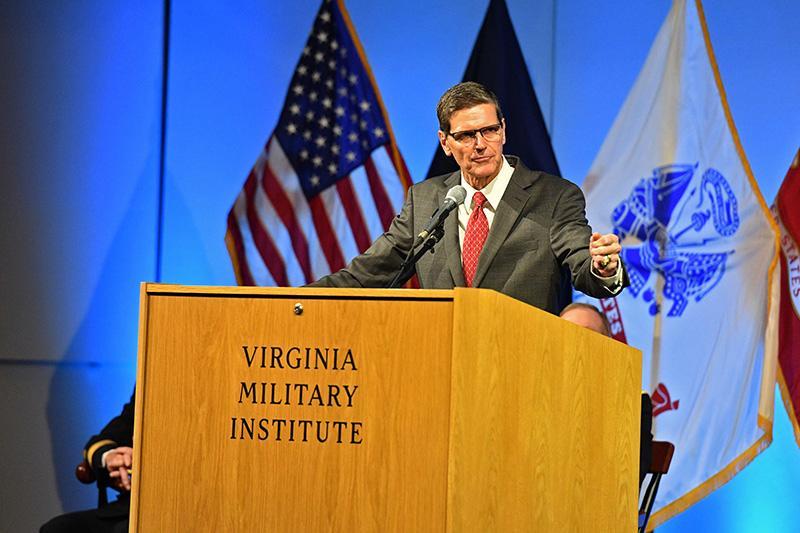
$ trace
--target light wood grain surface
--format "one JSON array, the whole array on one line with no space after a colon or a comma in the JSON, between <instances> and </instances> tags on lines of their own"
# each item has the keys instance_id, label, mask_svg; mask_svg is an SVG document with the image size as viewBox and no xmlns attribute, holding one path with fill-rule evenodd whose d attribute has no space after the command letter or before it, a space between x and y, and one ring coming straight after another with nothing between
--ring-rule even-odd
<instances>
[{"instance_id":1,"label":"light wood grain surface","mask_svg":"<svg viewBox=\"0 0 800 533\"><path fill-rule=\"evenodd\" d=\"M456 289L454 328L448 519L448 531L635 531L638 488L638 440L641 363L640 352L499 294Z\"/></svg>"},{"instance_id":2,"label":"light wood grain surface","mask_svg":"<svg viewBox=\"0 0 800 533\"><path fill-rule=\"evenodd\" d=\"M143 284L142 293L131 531L625 531L634 529L637 491L640 355L636 351L494 292L470 289L442 291L228 288ZM305 348L329 348L328 369L305 368ZM328 441L319 443L314 425L303 440L298 420L329 422ZM301 348L301 368L289 368L286 354L291 347ZM278 441L276 420L296 420L293 434L285 422ZM280 348L282 368L272 362L272 348ZM331 423L336 420L344 428L340 444ZM331 349L339 348L339 369L333 369ZM303 405L299 405L298 387L306 387ZM347 349L352 351L352 363L343 363ZM291 387L290 405L286 405L286 384ZM264 369L261 365L261 346L266 347ZM253 421L251 429L243 429L242 420ZM293 312L299 302L303 314Z\"/></svg>"},{"instance_id":3,"label":"light wood grain surface","mask_svg":"<svg viewBox=\"0 0 800 533\"><path fill-rule=\"evenodd\" d=\"M137 438L136 528L140 531L421 531L444 528L445 516L449 389L452 300L431 300L416 293L412 299L351 299L352 294L337 293L339 298L317 300L314 296L286 299L222 297L227 291L174 291L160 287L148 296L146 334L140 381L145 383L136 421L142 421ZM231 439L231 418L361 422L359 444L350 444L347 430L343 444L296 439L276 441L274 427L268 440ZM350 406L240 404L241 382L357 386ZM259 367L260 359L248 368L242 346L351 348L357 370L317 370ZM294 303L302 303L305 312L299 316L293 313Z\"/></svg>"}]
</instances>

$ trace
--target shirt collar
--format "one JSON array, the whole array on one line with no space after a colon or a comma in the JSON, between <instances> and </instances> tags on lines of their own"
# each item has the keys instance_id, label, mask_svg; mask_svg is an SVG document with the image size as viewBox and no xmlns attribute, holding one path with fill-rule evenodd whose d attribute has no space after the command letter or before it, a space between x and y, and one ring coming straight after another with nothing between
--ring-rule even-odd
<instances>
[{"instance_id":1,"label":"shirt collar","mask_svg":"<svg viewBox=\"0 0 800 533\"><path fill-rule=\"evenodd\" d=\"M514 169L503 155L503 162L500 170L497 176L481 190L494 212L496 209L511 179ZM460 176L460 183L465 189L467 193L464 203L467 213L471 212L472 208L472 197L477 190L467 183L462 174Z\"/></svg>"}]
</instances>

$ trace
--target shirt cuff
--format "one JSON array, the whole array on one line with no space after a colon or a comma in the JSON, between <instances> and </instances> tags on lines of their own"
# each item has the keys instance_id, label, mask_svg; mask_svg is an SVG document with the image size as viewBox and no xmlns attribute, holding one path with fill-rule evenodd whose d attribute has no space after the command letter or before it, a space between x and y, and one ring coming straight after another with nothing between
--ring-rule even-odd
<instances>
[{"instance_id":1,"label":"shirt cuff","mask_svg":"<svg viewBox=\"0 0 800 533\"><path fill-rule=\"evenodd\" d=\"M107 468L107 460L106 462L107 455L114 449L112 449L104 452L101 457L101 464L103 468Z\"/></svg>"},{"instance_id":2,"label":"shirt cuff","mask_svg":"<svg viewBox=\"0 0 800 533\"><path fill-rule=\"evenodd\" d=\"M102 471L105 467L105 455L110 451L114 449L118 446L113 440L105 439L94 443L84 451L84 456L95 472Z\"/></svg>"},{"instance_id":3,"label":"shirt cuff","mask_svg":"<svg viewBox=\"0 0 800 533\"><path fill-rule=\"evenodd\" d=\"M623 269L624 267L621 260L614 276L604 277L595 272L593 265L590 269L593 276L600 281L608 292L613 296L619 293L622 287L623 275Z\"/></svg>"}]
</instances>

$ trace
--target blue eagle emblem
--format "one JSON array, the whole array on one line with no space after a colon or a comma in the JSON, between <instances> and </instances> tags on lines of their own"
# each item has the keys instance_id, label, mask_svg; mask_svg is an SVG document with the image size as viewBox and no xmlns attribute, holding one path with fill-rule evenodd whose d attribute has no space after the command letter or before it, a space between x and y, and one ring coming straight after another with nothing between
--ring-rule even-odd
<instances>
[{"instance_id":1,"label":"blue eagle emblem","mask_svg":"<svg viewBox=\"0 0 800 533\"><path fill-rule=\"evenodd\" d=\"M616 206L611 215L613 230L624 244L621 255L631 281L630 290L635 298L641 297L650 304L649 313L654 316L660 311L652 286L656 273L664 277L663 298L672 302L667 314L670 318L681 316L691 300L699 301L715 288L724 275L728 258L735 250L728 249L723 239L733 236L740 224L736 197L725 177L717 170L709 168L703 173L699 184L691 183L699 164L673 164L654 168L652 176L640 180L626 199Z\"/></svg>"}]
</instances>

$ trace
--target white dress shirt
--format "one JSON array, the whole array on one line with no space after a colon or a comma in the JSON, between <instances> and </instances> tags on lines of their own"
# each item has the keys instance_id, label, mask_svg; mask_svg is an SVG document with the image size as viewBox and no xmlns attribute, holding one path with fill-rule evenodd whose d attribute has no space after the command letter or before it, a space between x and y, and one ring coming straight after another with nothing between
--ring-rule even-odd
<instances>
[{"instance_id":1,"label":"white dress shirt","mask_svg":"<svg viewBox=\"0 0 800 533\"><path fill-rule=\"evenodd\" d=\"M483 205L490 232L496 210L507 188L514 170L514 169L503 156L503 163L497 176L481 190L487 200ZM464 238L467 225L472 209L472 197L478 191L468 183L461 173L460 178L460 185L464 187L467 192L465 200L458 208L459 245L463 251ZM618 293L622 284L622 266L621 261L615 275L610 277L603 277L597 274L592 266L591 272L595 277L603 281L606 289L613 295Z\"/></svg>"}]
</instances>

